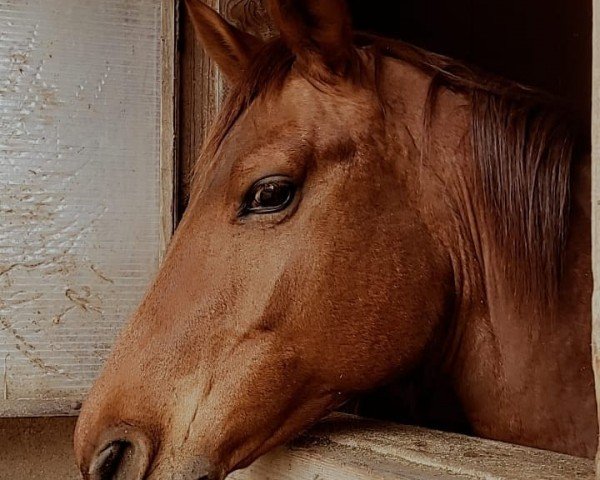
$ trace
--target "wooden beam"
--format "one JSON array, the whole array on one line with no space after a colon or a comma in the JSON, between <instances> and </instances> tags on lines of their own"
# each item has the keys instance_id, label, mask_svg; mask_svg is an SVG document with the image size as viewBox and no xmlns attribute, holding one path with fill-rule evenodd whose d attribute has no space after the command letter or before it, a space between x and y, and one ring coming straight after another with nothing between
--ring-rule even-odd
<instances>
[{"instance_id":1,"label":"wooden beam","mask_svg":"<svg viewBox=\"0 0 600 480\"><path fill-rule=\"evenodd\" d=\"M160 164L160 179L161 187L160 210L161 218L160 241L160 261L165 254L174 230L175 212L175 191L176 185L175 172L176 168L175 161L175 119L176 93L175 74L177 61L175 49L176 35L176 0L162 0L161 6L162 28L161 38L162 56L162 75L161 115Z\"/></svg>"},{"instance_id":2,"label":"wooden beam","mask_svg":"<svg viewBox=\"0 0 600 480\"><path fill-rule=\"evenodd\" d=\"M271 21L261 0L222 0L219 7L221 12L232 24L241 29L256 36L263 38L268 38L272 36L274 32Z\"/></svg>"},{"instance_id":3,"label":"wooden beam","mask_svg":"<svg viewBox=\"0 0 600 480\"><path fill-rule=\"evenodd\" d=\"M596 398L600 400L600 0L594 0L593 31L593 70L592 119L592 234L593 238L592 257L594 282L592 328L593 365L596 379ZM600 479L600 449L596 457L596 464L597 478ZM600 419L600 401L598 405Z\"/></svg>"},{"instance_id":4,"label":"wooden beam","mask_svg":"<svg viewBox=\"0 0 600 480\"><path fill-rule=\"evenodd\" d=\"M258 460L249 468L236 472L229 477L234 480L393 480L483 480L563 480L567 479L594 480L594 461L559 454L455 434L432 431L419 428L384 423L341 414L334 414L290 445L279 449Z\"/></svg>"}]
</instances>

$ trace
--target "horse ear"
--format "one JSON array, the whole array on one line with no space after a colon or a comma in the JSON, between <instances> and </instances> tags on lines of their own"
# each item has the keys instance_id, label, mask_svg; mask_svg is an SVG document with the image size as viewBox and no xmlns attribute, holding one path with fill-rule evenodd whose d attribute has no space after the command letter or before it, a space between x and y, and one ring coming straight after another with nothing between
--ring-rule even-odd
<instances>
[{"instance_id":1,"label":"horse ear","mask_svg":"<svg viewBox=\"0 0 600 480\"><path fill-rule=\"evenodd\" d=\"M345 0L268 0L270 13L283 39L296 55L299 62L312 71L316 67L325 67L328 71L342 76L352 63L354 57L352 24L349 10Z\"/></svg>"},{"instance_id":2,"label":"horse ear","mask_svg":"<svg viewBox=\"0 0 600 480\"><path fill-rule=\"evenodd\" d=\"M240 30L230 24L214 10L206 5L200 0L186 0L187 8L197 37L202 44L206 52L216 63L229 81L236 83L248 66L254 54L263 43L261 39Z\"/></svg>"}]
</instances>

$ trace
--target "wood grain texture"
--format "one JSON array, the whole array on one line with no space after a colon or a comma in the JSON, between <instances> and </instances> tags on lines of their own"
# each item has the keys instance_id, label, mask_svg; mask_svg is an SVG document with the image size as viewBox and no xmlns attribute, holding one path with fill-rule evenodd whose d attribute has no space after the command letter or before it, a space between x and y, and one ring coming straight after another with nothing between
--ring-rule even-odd
<instances>
[{"instance_id":1,"label":"wood grain texture","mask_svg":"<svg viewBox=\"0 0 600 480\"><path fill-rule=\"evenodd\" d=\"M431 431L419 428L387 424L339 414L334 414L290 445L279 449L260 459L247 469L235 473L230 477L234 480L390 480L394 479L415 480L480 480L484 479L523 480L594 480L594 465L592 461L559 454L455 434Z\"/></svg>"},{"instance_id":2,"label":"wood grain texture","mask_svg":"<svg viewBox=\"0 0 600 480\"><path fill-rule=\"evenodd\" d=\"M175 173L176 167L175 163L176 93L175 72L178 59L176 53L176 0L162 0L162 8L161 12L162 26L161 38L162 72L161 78L162 84L162 89L160 109L161 121L160 156L160 189L161 193L160 206L161 227L160 232L160 256L158 260L162 260L172 236L174 230L175 214Z\"/></svg>"},{"instance_id":3,"label":"wood grain texture","mask_svg":"<svg viewBox=\"0 0 600 480\"><path fill-rule=\"evenodd\" d=\"M592 247L592 256L594 283L592 322L592 334L593 364L596 381L596 398L600 400L600 0L594 0L593 55L593 83L592 106L592 234L593 238ZM597 478L600 479L600 448L596 456L596 464ZM600 402L598 402L599 412L600 419Z\"/></svg>"},{"instance_id":4,"label":"wood grain texture","mask_svg":"<svg viewBox=\"0 0 600 480\"><path fill-rule=\"evenodd\" d=\"M220 2L220 11L232 24L241 29L256 36L263 38L270 38L274 33L274 29L269 16L264 5L264 2L260 0L229 0Z\"/></svg>"}]
</instances>

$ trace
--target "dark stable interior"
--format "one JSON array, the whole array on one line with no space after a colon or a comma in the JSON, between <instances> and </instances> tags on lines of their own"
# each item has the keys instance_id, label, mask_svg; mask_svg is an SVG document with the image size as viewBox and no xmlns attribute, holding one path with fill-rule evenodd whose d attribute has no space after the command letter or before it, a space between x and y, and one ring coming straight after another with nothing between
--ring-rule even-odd
<instances>
[{"instance_id":1,"label":"dark stable interior","mask_svg":"<svg viewBox=\"0 0 600 480\"><path fill-rule=\"evenodd\" d=\"M570 106L583 132L590 132L592 72L592 0L403 0L383 1L349 0L356 29L405 41L435 52L443 54L512 80L547 91L566 100ZM468 423L452 390L449 380L439 365L444 360L436 359L435 347L425 354L427 366L422 366L408 378L359 398L343 407L345 411L371 417L447 430L470 433Z\"/></svg>"},{"instance_id":2,"label":"dark stable interior","mask_svg":"<svg viewBox=\"0 0 600 480\"><path fill-rule=\"evenodd\" d=\"M591 113L592 23L592 0L387 0L383 1L349 0L356 29L396 38L468 63L510 79L545 90L568 100L580 121L588 124Z\"/></svg>"}]
</instances>

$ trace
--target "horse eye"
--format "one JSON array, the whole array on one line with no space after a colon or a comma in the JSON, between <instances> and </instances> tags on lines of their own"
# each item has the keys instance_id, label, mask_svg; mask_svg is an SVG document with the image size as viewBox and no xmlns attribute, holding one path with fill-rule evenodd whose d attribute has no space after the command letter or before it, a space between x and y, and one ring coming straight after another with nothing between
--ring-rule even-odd
<instances>
[{"instance_id":1,"label":"horse eye","mask_svg":"<svg viewBox=\"0 0 600 480\"><path fill-rule=\"evenodd\" d=\"M288 177L274 176L261 179L253 185L246 194L244 202L241 209L241 215L250 214L265 214L278 212L288 207L293 201L296 191L296 186Z\"/></svg>"}]
</instances>

